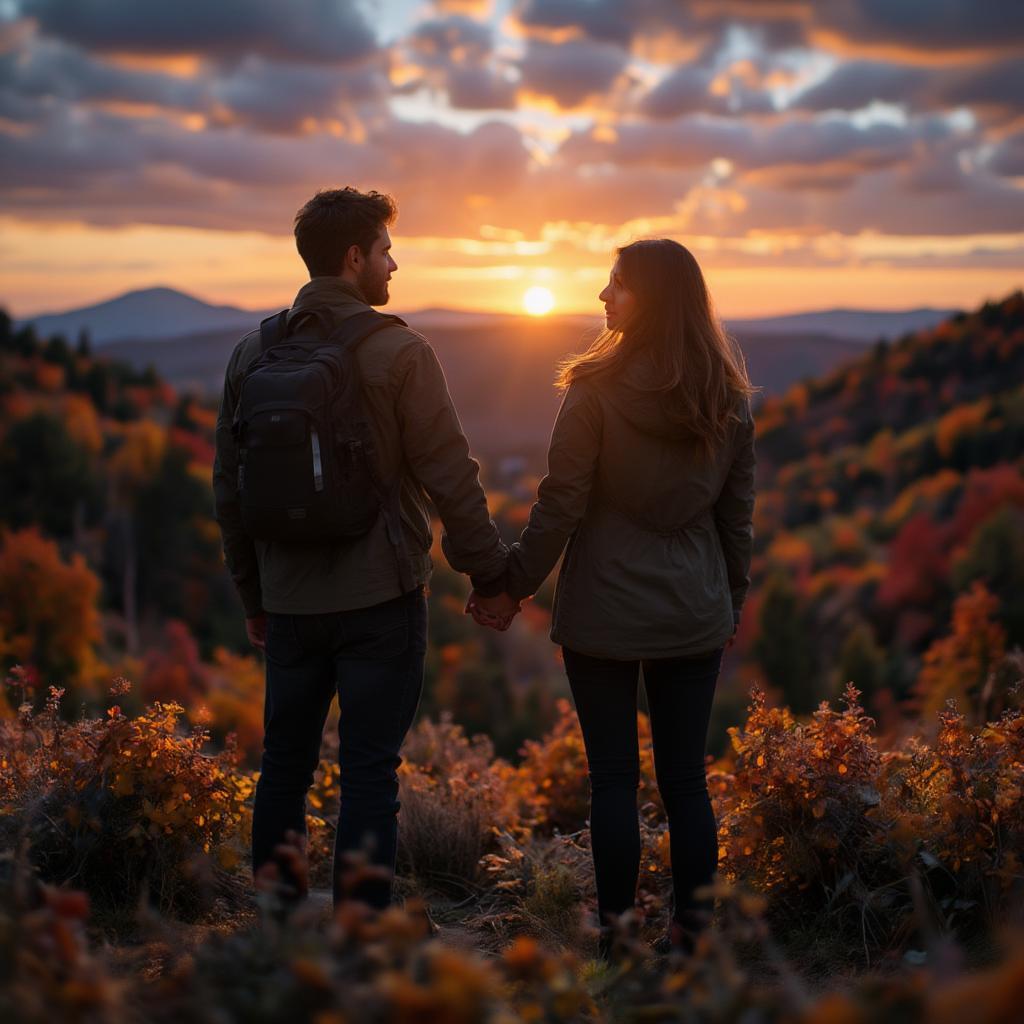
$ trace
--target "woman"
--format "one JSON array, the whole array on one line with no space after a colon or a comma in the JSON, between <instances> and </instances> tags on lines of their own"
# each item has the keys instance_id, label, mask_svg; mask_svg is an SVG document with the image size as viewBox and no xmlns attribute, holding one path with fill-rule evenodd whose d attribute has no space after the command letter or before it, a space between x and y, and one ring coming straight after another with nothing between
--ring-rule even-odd
<instances>
[{"instance_id":1,"label":"woman","mask_svg":"<svg viewBox=\"0 0 1024 1024\"><path fill-rule=\"evenodd\" d=\"M549 467L527 526L510 554L506 595L498 601L472 597L473 613L500 626L548 575L568 542L555 596L551 637L563 647L564 661L585 741L591 787L591 831L603 955L609 955L616 918L634 906L639 867L637 689L641 666L650 710L656 777L670 826L674 903L668 941L687 950L710 918L710 903L697 898L694 890L710 882L718 861L716 824L706 785L705 746L710 712L723 649L734 634L747 589L752 540L754 453L749 381L742 358L715 319L700 268L688 249L670 239L637 241L621 249L601 298L607 326L587 352L564 363L558 382L566 391L550 442Z\"/></svg>"}]
</instances>

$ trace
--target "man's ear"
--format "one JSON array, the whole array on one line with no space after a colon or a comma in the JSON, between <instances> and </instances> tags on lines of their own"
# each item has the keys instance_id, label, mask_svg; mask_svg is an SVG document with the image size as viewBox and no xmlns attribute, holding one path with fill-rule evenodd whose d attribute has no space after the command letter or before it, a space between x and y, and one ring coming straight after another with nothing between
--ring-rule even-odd
<instances>
[{"instance_id":1,"label":"man's ear","mask_svg":"<svg viewBox=\"0 0 1024 1024\"><path fill-rule=\"evenodd\" d=\"M355 273L359 272L364 261L364 255L359 245L353 244L348 249L345 254L343 262L343 270L349 270Z\"/></svg>"}]
</instances>

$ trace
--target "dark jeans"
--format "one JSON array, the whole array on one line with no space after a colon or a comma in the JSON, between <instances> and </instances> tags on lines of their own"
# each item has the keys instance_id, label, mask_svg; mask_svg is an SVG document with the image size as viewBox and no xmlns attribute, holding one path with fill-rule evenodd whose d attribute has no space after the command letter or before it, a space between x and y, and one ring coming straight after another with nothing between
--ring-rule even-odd
<instances>
[{"instance_id":1,"label":"dark jeans","mask_svg":"<svg viewBox=\"0 0 1024 1024\"><path fill-rule=\"evenodd\" d=\"M582 729L588 761L591 790L591 839L601 924L634 907L641 851L636 795L639 784L639 750L637 726L637 693L640 662L596 658L563 648L564 661ZM669 821L675 919L687 924L688 912L708 909L708 902L695 899L694 889L711 882L718 860L717 828L706 784L705 747L712 703L722 655L722 650L698 658L643 660L642 667L650 714L656 779Z\"/></svg>"},{"instance_id":2,"label":"dark jeans","mask_svg":"<svg viewBox=\"0 0 1024 1024\"><path fill-rule=\"evenodd\" d=\"M269 860L289 829L305 834L305 799L318 763L324 725L335 691L339 700L339 758L341 773L341 799L334 855L334 902L341 899L341 872L347 851L367 850L371 863L386 869L387 877L367 877L348 895L380 908L390 904L397 836L399 750L414 717L421 693L426 642L426 601L421 588L373 607L335 613L302 615L268 614L266 645L265 743L253 815L253 871Z\"/></svg>"}]
</instances>

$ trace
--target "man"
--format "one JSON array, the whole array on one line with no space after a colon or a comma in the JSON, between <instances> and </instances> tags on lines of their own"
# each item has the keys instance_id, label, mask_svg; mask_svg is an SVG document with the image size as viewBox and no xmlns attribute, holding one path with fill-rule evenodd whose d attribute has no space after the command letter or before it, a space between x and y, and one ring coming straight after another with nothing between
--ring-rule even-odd
<instances>
[{"instance_id":1,"label":"man","mask_svg":"<svg viewBox=\"0 0 1024 1024\"><path fill-rule=\"evenodd\" d=\"M493 595L501 594L507 552L489 515L477 471L435 355L422 336L395 321L367 338L354 354L380 482L396 496L392 516L383 511L365 535L339 542L306 544L253 540L243 530L238 488L238 451L231 431L243 376L261 352L260 331L249 333L236 347L228 364L217 427L214 478L216 517L221 529L226 562L244 604L249 640L266 655L265 733L261 772L255 799L252 848L254 873L275 860L287 875L295 859L282 850L291 833L305 836L305 798L318 763L323 727L335 691L340 705L341 802L335 849L334 902L343 896L339 869L349 852L367 850L376 871L365 872L354 890L343 893L381 909L390 902L397 833L399 749L414 717L421 691L426 640L425 586L431 573L431 531L425 496L431 498L443 523L442 549L453 568L470 575L484 614ZM351 317L388 303L390 277L396 270L388 229L397 212L390 196L347 188L317 193L295 218L296 246L311 276L287 314L289 332L300 320L321 322L325 336Z\"/></svg>"}]
</instances>

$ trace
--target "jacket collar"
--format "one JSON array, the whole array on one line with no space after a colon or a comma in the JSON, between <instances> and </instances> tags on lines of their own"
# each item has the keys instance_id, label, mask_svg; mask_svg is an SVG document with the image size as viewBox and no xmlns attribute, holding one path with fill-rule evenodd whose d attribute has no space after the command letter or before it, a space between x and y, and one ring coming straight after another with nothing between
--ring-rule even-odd
<instances>
[{"instance_id":1,"label":"jacket collar","mask_svg":"<svg viewBox=\"0 0 1024 1024\"><path fill-rule=\"evenodd\" d=\"M327 307L333 311L350 310L356 306L368 307L368 303L359 288L336 276L319 276L313 278L299 290L291 307L293 312L314 308Z\"/></svg>"}]
</instances>

